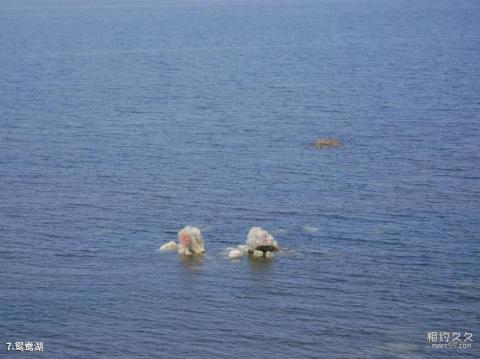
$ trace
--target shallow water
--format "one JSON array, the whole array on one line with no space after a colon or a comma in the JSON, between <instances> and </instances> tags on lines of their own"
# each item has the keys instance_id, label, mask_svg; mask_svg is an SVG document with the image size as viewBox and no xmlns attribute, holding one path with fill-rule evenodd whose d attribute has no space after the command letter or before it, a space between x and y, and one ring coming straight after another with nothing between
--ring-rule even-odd
<instances>
[{"instance_id":1,"label":"shallow water","mask_svg":"<svg viewBox=\"0 0 480 359\"><path fill-rule=\"evenodd\" d=\"M474 334L474 348L456 353L471 358L480 356L475 336L479 334L480 124L480 8L477 1L267 1L75 1L2 0L0 10L0 341L43 341L47 358L184 358L335 358L433 358L450 354L429 348L425 334L430 331L468 331ZM285 251L271 260L228 261L223 249L241 243L252 225L259 225L273 232ZM159 245L176 238L176 232L187 223L202 227L208 253L202 258L182 260L175 254L158 252ZM339 137L343 147L317 151L309 146L318 136Z\"/></svg>"}]
</instances>

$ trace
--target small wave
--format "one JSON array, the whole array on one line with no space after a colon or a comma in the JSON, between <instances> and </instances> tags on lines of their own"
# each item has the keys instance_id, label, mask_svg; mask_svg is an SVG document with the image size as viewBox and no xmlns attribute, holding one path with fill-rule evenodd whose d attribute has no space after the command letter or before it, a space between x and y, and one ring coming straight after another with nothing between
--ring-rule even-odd
<instances>
[{"instance_id":1,"label":"small wave","mask_svg":"<svg viewBox=\"0 0 480 359\"><path fill-rule=\"evenodd\" d=\"M319 232L320 229L317 227L306 225L302 227L304 233L309 234L313 234Z\"/></svg>"}]
</instances>

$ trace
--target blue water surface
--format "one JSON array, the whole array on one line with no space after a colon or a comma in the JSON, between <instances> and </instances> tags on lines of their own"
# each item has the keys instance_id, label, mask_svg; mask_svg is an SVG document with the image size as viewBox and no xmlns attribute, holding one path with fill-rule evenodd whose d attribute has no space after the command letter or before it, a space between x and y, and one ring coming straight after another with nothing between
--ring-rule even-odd
<instances>
[{"instance_id":1,"label":"blue water surface","mask_svg":"<svg viewBox=\"0 0 480 359\"><path fill-rule=\"evenodd\" d=\"M282 0L276 1L230 0L179 1L129 0L1 0L0 5L0 273L0 357L99 358L399 358L479 357L480 313L480 3L476 0ZM271 231L285 250L270 261L247 259L229 261L223 252L226 247L242 243L253 224ZM207 252L203 258L186 260L157 249L187 223L202 228ZM432 349L426 339L429 331L473 332L473 348L454 351ZM44 341L44 353L9 353L4 343L19 341ZM309 145L318 137L336 137L344 144L340 148L316 150Z\"/></svg>"}]
</instances>

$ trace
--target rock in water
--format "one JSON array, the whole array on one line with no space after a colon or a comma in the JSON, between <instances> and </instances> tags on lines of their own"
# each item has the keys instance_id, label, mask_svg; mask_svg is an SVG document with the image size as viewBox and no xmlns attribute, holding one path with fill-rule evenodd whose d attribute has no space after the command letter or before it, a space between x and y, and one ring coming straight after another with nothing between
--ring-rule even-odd
<instances>
[{"instance_id":1,"label":"rock in water","mask_svg":"<svg viewBox=\"0 0 480 359\"><path fill-rule=\"evenodd\" d=\"M258 250L264 253L268 251L272 252L273 251L279 250L278 244L270 233L260 227L252 227L248 233L246 243L248 247L248 252L253 253Z\"/></svg>"},{"instance_id":2,"label":"rock in water","mask_svg":"<svg viewBox=\"0 0 480 359\"><path fill-rule=\"evenodd\" d=\"M178 243L179 241L178 249L178 253L186 255L197 254L201 254L205 252L204 244L202 236L200 231L197 227L191 226L187 226L178 232Z\"/></svg>"},{"instance_id":3,"label":"rock in water","mask_svg":"<svg viewBox=\"0 0 480 359\"><path fill-rule=\"evenodd\" d=\"M260 227L252 227L247 235L246 243L250 251L254 251L257 247L262 246L271 246L273 243L273 236L268 232Z\"/></svg>"},{"instance_id":4,"label":"rock in water","mask_svg":"<svg viewBox=\"0 0 480 359\"><path fill-rule=\"evenodd\" d=\"M339 147L341 144L339 140L334 138L319 138L315 141L314 146L316 149L331 148Z\"/></svg>"},{"instance_id":5,"label":"rock in water","mask_svg":"<svg viewBox=\"0 0 480 359\"><path fill-rule=\"evenodd\" d=\"M174 241L170 241L162 245L159 249L161 251L172 251L177 250L178 247L176 242Z\"/></svg>"},{"instance_id":6,"label":"rock in water","mask_svg":"<svg viewBox=\"0 0 480 359\"><path fill-rule=\"evenodd\" d=\"M264 253L263 255L263 251L258 250L254 250L252 253L253 256L256 257L263 257Z\"/></svg>"}]
</instances>

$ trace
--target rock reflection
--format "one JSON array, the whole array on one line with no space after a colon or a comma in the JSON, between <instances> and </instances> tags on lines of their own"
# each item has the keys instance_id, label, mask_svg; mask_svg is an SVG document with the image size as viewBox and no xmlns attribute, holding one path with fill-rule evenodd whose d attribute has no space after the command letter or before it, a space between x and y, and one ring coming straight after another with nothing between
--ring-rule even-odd
<instances>
[{"instance_id":1,"label":"rock reflection","mask_svg":"<svg viewBox=\"0 0 480 359\"><path fill-rule=\"evenodd\" d=\"M248 266L253 279L256 281L263 281L270 278L272 266L272 260L268 258L248 256Z\"/></svg>"},{"instance_id":2,"label":"rock reflection","mask_svg":"<svg viewBox=\"0 0 480 359\"><path fill-rule=\"evenodd\" d=\"M189 255L179 255L179 259L182 266L182 269L186 272L197 272L202 268L204 256L202 255L197 255L193 256Z\"/></svg>"}]
</instances>

